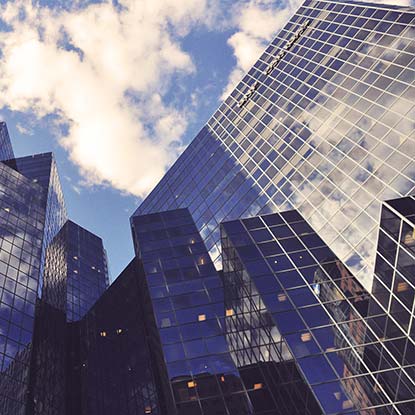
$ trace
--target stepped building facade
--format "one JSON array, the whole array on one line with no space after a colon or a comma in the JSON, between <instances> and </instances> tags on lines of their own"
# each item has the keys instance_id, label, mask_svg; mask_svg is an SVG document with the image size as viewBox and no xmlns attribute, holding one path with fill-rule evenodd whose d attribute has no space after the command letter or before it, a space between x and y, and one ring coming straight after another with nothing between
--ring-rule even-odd
<instances>
[{"instance_id":1,"label":"stepped building facade","mask_svg":"<svg viewBox=\"0 0 415 415\"><path fill-rule=\"evenodd\" d=\"M15 158L5 124L0 124L0 411L3 415L337 415L411 415L415 413L415 8L349 1L306 0L129 220L136 255L110 287L102 240L68 219L52 153Z\"/></svg>"}]
</instances>

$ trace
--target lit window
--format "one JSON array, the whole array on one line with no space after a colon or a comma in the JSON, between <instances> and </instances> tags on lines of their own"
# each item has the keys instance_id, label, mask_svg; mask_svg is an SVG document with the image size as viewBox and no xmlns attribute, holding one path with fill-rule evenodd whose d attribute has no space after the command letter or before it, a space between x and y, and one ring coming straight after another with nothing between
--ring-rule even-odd
<instances>
[{"instance_id":1,"label":"lit window","mask_svg":"<svg viewBox=\"0 0 415 415\"><path fill-rule=\"evenodd\" d=\"M152 411L151 407L147 407L149 406L145 407L145 414L151 414L152 412Z\"/></svg>"},{"instance_id":2,"label":"lit window","mask_svg":"<svg viewBox=\"0 0 415 415\"><path fill-rule=\"evenodd\" d=\"M91 269L95 270L96 269L95 266L92 266Z\"/></svg>"},{"instance_id":3,"label":"lit window","mask_svg":"<svg viewBox=\"0 0 415 415\"><path fill-rule=\"evenodd\" d=\"M227 309L226 312L226 316L230 316L234 315L234 313L233 309Z\"/></svg>"},{"instance_id":4,"label":"lit window","mask_svg":"<svg viewBox=\"0 0 415 415\"><path fill-rule=\"evenodd\" d=\"M263 388L263 384L261 383L255 383L253 387L254 390L262 389Z\"/></svg>"},{"instance_id":5,"label":"lit window","mask_svg":"<svg viewBox=\"0 0 415 415\"><path fill-rule=\"evenodd\" d=\"M78 270L76 270L72 271L76 274L78 274Z\"/></svg>"},{"instance_id":6,"label":"lit window","mask_svg":"<svg viewBox=\"0 0 415 415\"><path fill-rule=\"evenodd\" d=\"M206 316L205 314L201 314L199 315L198 316L198 321L204 321L206 320Z\"/></svg>"},{"instance_id":7,"label":"lit window","mask_svg":"<svg viewBox=\"0 0 415 415\"><path fill-rule=\"evenodd\" d=\"M287 300L287 296L283 293L279 293L281 294L278 294L278 300L279 302L283 302Z\"/></svg>"},{"instance_id":8,"label":"lit window","mask_svg":"<svg viewBox=\"0 0 415 415\"><path fill-rule=\"evenodd\" d=\"M204 257L200 257L198 261L198 265L202 265L206 264L206 259Z\"/></svg>"},{"instance_id":9,"label":"lit window","mask_svg":"<svg viewBox=\"0 0 415 415\"><path fill-rule=\"evenodd\" d=\"M121 334L123 330L120 328L119 327L116 331L117 334Z\"/></svg>"},{"instance_id":10,"label":"lit window","mask_svg":"<svg viewBox=\"0 0 415 415\"><path fill-rule=\"evenodd\" d=\"M4 208L4 209L6 212L10 212L10 208L6 208L8 207Z\"/></svg>"},{"instance_id":11,"label":"lit window","mask_svg":"<svg viewBox=\"0 0 415 415\"><path fill-rule=\"evenodd\" d=\"M77 256L73 256L74 261L75 260L78 260L78 257Z\"/></svg>"},{"instance_id":12,"label":"lit window","mask_svg":"<svg viewBox=\"0 0 415 415\"><path fill-rule=\"evenodd\" d=\"M190 244L195 244L195 239L192 238L189 240Z\"/></svg>"},{"instance_id":13,"label":"lit window","mask_svg":"<svg viewBox=\"0 0 415 415\"><path fill-rule=\"evenodd\" d=\"M307 342L311 340L311 333L307 332L308 333L302 333L301 335L301 339L303 342Z\"/></svg>"},{"instance_id":14,"label":"lit window","mask_svg":"<svg viewBox=\"0 0 415 415\"><path fill-rule=\"evenodd\" d=\"M222 375L220 378L221 382L225 382L225 377Z\"/></svg>"},{"instance_id":15,"label":"lit window","mask_svg":"<svg viewBox=\"0 0 415 415\"><path fill-rule=\"evenodd\" d=\"M403 292L408 290L409 288L409 287L407 282L399 282L397 286L397 292Z\"/></svg>"},{"instance_id":16,"label":"lit window","mask_svg":"<svg viewBox=\"0 0 415 415\"><path fill-rule=\"evenodd\" d=\"M106 337L106 335L107 335L105 331L101 331L100 334L101 337Z\"/></svg>"},{"instance_id":17,"label":"lit window","mask_svg":"<svg viewBox=\"0 0 415 415\"><path fill-rule=\"evenodd\" d=\"M187 384L188 388L192 388L196 387L196 382L194 381L189 381Z\"/></svg>"}]
</instances>

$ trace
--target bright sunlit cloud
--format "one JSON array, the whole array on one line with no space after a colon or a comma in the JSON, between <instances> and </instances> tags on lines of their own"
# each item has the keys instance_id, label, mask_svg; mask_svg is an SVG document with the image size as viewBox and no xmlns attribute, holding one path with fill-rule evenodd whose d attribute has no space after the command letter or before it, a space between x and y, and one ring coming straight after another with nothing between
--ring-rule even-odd
<instances>
[{"instance_id":1,"label":"bright sunlit cloud","mask_svg":"<svg viewBox=\"0 0 415 415\"><path fill-rule=\"evenodd\" d=\"M231 30L227 43L235 60L235 65L229 76L223 97L227 95L259 56L267 45L301 4L302 0L241 0L229 3L212 0L124 0L114 4L110 1L64 9L33 5L31 1L17 0L0 6L0 20L4 30L0 31L0 107L30 115L40 120L45 116L52 115L59 128L53 128L60 145L67 150L70 159L79 169L85 185L107 185L126 193L143 197L150 191L183 149L183 140L191 113L183 102L179 107L171 97L198 70L191 57L182 47L182 40L190 32L204 27L212 31ZM34 125L28 127L19 122L18 131L29 134ZM193 91L187 91L191 103ZM399 4L410 4L405 0L399 0Z\"/></svg>"},{"instance_id":2,"label":"bright sunlit cloud","mask_svg":"<svg viewBox=\"0 0 415 415\"><path fill-rule=\"evenodd\" d=\"M46 115L55 114L58 125L64 125L67 133L59 138L60 144L68 151L70 159L79 167L86 184L106 184L125 192L143 197L154 185L182 149L181 140L187 125L185 108L175 108L169 105L166 95L171 87L171 78L191 74L195 69L191 57L181 49L180 40L194 25L202 25L209 13L207 2L203 0L145 0L137 2L126 0L115 8L110 1L68 11L40 7L24 1L13 2L2 6L0 17L8 29L0 33L0 46L2 54L0 65L0 107L33 114L40 119Z\"/></svg>"}]
</instances>

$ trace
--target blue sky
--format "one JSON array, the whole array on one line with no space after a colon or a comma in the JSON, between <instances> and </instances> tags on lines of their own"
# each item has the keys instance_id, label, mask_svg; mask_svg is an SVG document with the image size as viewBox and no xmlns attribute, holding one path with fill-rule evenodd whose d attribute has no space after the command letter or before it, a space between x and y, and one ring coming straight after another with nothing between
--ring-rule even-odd
<instances>
[{"instance_id":1,"label":"blue sky","mask_svg":"<svg viewBox=\"0 0 415 415\"><path fill-rule=\"evenodd\" d=\"M1 118L6 121L16 157L34 153L53 151L57 160L60 177L70 218L84 227L102 237L109 256L111 278L115 279L132 258L134 253L129 224L129 217L139 205L141 198L118 190L113 187L100 185L82 186L83 177L77 166L68 159L68 153L56 142L55 127L51 122L51 117L39 120L32 114L3 108L0 113ZM198 71L185 80L183 93L188 100L195 90L199 94L197 111L193 111L188 127L182 138L184 144L191 141L219 104L219 98L226 85L230 73L235 64L235 59L232 55L232 50L226 43L226 33L212 33L203 30L193 32L183 40L183 49L191 53Z\"/></svg>"},{"instance_id":2,"label":"blue sky","mask_svg":"<svg viewBox=\"0 0 415 415\"><path fill-rule=\"evenodd\" d=\"M44 1L34 4L21 0L7 2L0 0L0 118L6 120L16 156L53 151L56 157L70 218L103 238L108 253L112 280L118 275L133 256L128 218L218 106L220 100L249 68L267 44L301 4L300 0L239 0L235 1L203 0L133 0L93 2Z\"/></svg>"}]
</instances>

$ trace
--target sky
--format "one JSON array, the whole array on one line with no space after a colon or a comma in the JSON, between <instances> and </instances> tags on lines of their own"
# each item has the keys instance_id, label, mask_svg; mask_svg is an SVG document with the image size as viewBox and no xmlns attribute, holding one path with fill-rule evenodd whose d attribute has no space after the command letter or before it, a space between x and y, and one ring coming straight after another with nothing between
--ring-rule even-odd
<instances>
[{"instance_id":1,"label":"sky","mask_svg":"<svg viewBox=\"0 0 415 415\"><path fill-rule=\"evenodd\" d=\"M129 224L129 217L219 105L221 98L227 95L259 56L269 42L301 4L300 0L238 0L234 1L198 0L52 1L0 1L0 119L6 121L16 156L51 151L55 153L70 219L103 238L109 256L110 276L113 281L134 256ZM393 4L410 4L405 0L394 0Z\"/></svg>"}]
</instances>

